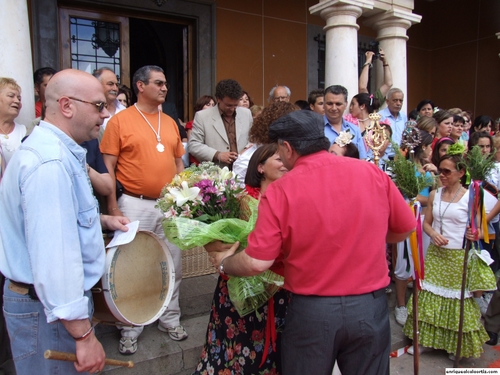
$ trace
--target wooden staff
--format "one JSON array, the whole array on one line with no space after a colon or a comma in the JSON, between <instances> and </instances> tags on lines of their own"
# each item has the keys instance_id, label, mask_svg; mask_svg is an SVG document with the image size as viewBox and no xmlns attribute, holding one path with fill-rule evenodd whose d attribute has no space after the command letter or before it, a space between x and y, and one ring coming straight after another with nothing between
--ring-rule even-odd
<instances>
[{"instance_id":1,"label":"wooden staff","mask_svg":"<svg viewBox=\"0 0 500 375\"><path fill-rule=\"evenodd\" d=\"M50 350L46 350L44 354L44 358L47 359L66 361L73 362L77 362L76 354L64 352ZM118 366L130 368L134 367L133 361L123 361L112 359L105 358L105 364L107 365L114 366Z\"/></svg>"},{"instance_id":2,"label":"wooden staff","mask_svg":"<svg viewBox=\"0 0 500 375\"><path fill-rule=\"evenodd\" d=\"M454 368L458 368L461 357L461 349L463 333L464 310L466 281L467 277L468 256L471 245L471 241L467 240L464 258L462 274L461 296L460 299L460 309L459 322L457 343L457 347L454 364Z\"/></svg>"},{"instance_id":3,"label":"wooden staff","mask_svg":"<svg viewBox=\"0 0 500 375\"><path fill-rule=\"evenodd\" d=\"M418 338L419 334L418 327L418 291L417 293L418 285L417 287L418 280L415 278L413 288L413 299L412 303L413 309L413 337L414 359L414 375L419 375L419 358L420 354L419 347L419 342Z\"/></svg>"}]
</instances>

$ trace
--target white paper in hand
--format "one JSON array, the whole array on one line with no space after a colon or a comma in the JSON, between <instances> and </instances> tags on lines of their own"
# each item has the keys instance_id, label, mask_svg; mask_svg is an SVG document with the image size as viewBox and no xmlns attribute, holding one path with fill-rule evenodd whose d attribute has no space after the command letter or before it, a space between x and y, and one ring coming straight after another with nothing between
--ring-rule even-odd
<instances>
[{"instance_id":1,"label":"white paper in hand","mask_svg":"<svg viewBox=\"0 0 500 375\"><path fill-rule=\"evenodd\" d=\"M129 243L134 240L139 227L139 221L135 221L125 225L130 229L126 232L119 230L115 230L113 238L106 248L110 248Z\"/></svg>"}]
</instances>

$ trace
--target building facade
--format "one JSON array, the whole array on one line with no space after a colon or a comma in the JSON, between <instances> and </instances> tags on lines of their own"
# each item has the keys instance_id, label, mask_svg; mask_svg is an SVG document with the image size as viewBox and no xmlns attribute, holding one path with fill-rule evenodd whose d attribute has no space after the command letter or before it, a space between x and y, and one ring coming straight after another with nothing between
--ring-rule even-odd
<instances>
[{"instance_id":1,"label":"building facade","mask_svg":"<svg viewBox=\"0 0 500 375\"><path fill-rule=\"evenodd\" d=\"M19 1L0 0L2 6L0 38L4 51L0 64L2 75L17 79L23 89L23 108L19 120L26 123L34 117L32 71L44 66L51 66L57 69L72 67L89 71L104 65L113 67L123 83L130 86L132 73L141 65L154 64L162 66L171 85L167 100L176 104L180 117L186 121L193 117L193 104L199 96L213 93L217 81L226 77L238 80L256 103L266 105L270 89L277 84L290 87L293 101L307 98L308 91L324 85L341 84L348 88L350 97L357 92L357 82L365 51L370 42L379 41L387 56L393 73L394 85L406 93L406 108L411 111L421 99L431 99L442 108L458 107L470 110L476 115L486 114L496 118L500 116L498 105L500 94L496 88L500 80L500 41L496 35L500 30L500 2L491 0L228 0L36 0ZM373 91L382 79L381 63L374 63L370 87Z\"/></svg>"}]
</instances>

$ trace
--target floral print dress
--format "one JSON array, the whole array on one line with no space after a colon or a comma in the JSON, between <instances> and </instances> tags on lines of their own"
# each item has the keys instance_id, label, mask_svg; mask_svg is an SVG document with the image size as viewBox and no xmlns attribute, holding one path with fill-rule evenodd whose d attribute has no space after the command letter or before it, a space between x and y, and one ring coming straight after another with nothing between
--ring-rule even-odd
<instances>
[{"instance_id":1,"label":"floral print dress","mask_svg":"<svg viewBox=\"0 0 500 375\"><path fill-rule=\"evenodd\" d=\"M274 325L277 334L275 350L273 348L270 329L267 325L269 304L260 307L257 311L241 317L232 304L229 297L226 277L219 276L212 303L210 319L208 325L206 342L202 351L201 359L192 375L264 375L268 374L277 375L281 373L281 364L280 337L284 327L286 309L289 299L288 292L283 289L277 292L269 302L273 304L274 310ZM267 356L261 367L262 358L267 350ZM266 346L266 334L270 343Z\"/></svg>"}]
</instances>

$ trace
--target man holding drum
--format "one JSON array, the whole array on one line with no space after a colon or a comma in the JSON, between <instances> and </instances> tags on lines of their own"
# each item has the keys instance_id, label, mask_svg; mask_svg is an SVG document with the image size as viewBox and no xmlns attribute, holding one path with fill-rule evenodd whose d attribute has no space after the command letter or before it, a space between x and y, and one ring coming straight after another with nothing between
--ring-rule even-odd
<instances>
[{"instance_id":1,"label":"man holding drum","mask_svg":"<svg viewBox=\"0 0 500 375\"><path fill-rule=\"evenodd\" d=\"M95 336L91 322L93 306L90 290L103 275L105 256L101 225L111 230L127 230L128 218L99 215L98 205L93 195L86 167L85 152L78 144L97 137L100 126L109 115L102 86L97 79L84 72L68 69L54 75L46 88L46 117L14 154L4 175L0 189L0 270L7 278L4 290L4 309L17 375L56 373L69 374L86 371L93 373L103 369L105 356L102 346ZM77 363L44 360L44 353L47 349L76 352Z\"/></svg>"},{"instance_id":2,"label":"man holding drum","mask_svg":"<svg viewBox=\"0 0 500 375\"><path fill-rule=\"evenodd\" d=\"M169 86L162 68L155 66L145 66L137 70L133 77L133 87L138 99L137 103L113 116L108 123L101 144L101 150L107 169L112 176L123 185L123 195L117 198L114 193L107 198L108 212L112 215L125 215L134 221L140 220L139 229L153 232L166 242L172 256L176 274L173 295L166 311L159 319L158 329L169 334L170 338L177 341L185 339L188 335L180 323L179 288L182 277L181 252L179 248L167 242L162 227L163 214L155 206L163 187L172 180L176 173L182 172L184 168L181 158L185 153L177 126L173 119L162 112L158 107L165 101ZM122 337L119 346L120 354L134 354L137 349L137 340L144 327L125 328L121 332Z\"/></svg>"}]
</instances>

